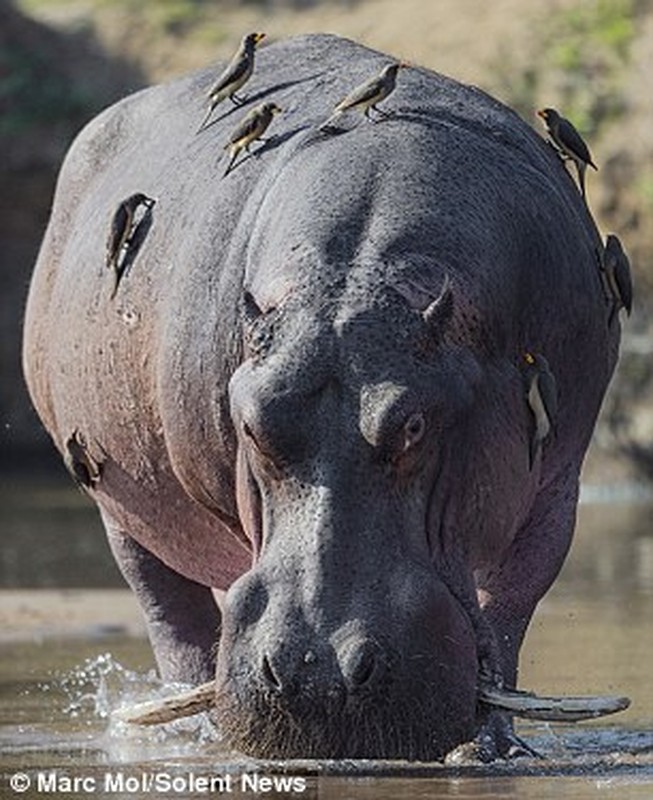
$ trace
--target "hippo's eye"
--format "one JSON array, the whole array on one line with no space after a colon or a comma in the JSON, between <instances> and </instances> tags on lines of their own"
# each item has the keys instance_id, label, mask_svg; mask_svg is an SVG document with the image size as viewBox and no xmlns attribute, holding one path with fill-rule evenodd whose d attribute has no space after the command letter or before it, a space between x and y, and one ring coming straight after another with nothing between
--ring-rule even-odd
<instances>
[{"instance_id":1,"label":"hippo's eye","mask_svg":"<svg viewBox=\"0 0 653 800\"><path fill-rule=\"evenodd\" d=\"M423 413L418 412L411 415L406 422L404 426L404 435L403 448L404 452L419 442L423 438L426 428L426 421Z\"/></svg>"}]
</instances>

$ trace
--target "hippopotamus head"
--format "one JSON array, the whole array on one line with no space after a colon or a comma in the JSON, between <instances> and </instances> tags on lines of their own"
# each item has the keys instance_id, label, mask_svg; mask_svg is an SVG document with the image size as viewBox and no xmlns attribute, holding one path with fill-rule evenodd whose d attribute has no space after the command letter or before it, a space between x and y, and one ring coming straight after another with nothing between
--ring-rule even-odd
<instances>
[{"instance_id":1,"label":"hippopotamus head","mask_svg":"<svg viewBox=\"0 0 653 800\"><path fill-rule=\"evenodd\" d=\"M253 568L233 585L227 597L218 667L220 720L238 747L271 757L437 757L474 733L478 656L473 624L452 587L459 583L458 550L434 539L433 519L442 517L433 485L447 448L446 434L471 403L477 371L474 360L460 348L438 347L439 330L450 313L452 296L448 286L422 313L413 309L399 292L351 286L342 296L332 284L327 291L295 291L279 307L260 310L251 294L245 297L247 358L230 383L231 412L238 439L237 494L240 515L256 554Z\"/></svg>"}]
</instances>

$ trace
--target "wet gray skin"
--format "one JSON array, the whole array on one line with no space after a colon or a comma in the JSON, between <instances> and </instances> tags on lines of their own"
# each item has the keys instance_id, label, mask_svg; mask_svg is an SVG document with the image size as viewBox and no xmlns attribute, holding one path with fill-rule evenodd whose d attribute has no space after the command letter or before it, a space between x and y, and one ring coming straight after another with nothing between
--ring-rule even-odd
<instances>
[{"instance_id":1,"label":"wet gray skin","mask_svg":"<svg viewBox=\"0 0 653 800\"><path fill-rule=\"evenodd\" d=\"M195 122L214 69L140 93L103 113L81 134L67 158L32 286L26 318L25 369L34 403L59 449L76 428L102 459L102 477L93 489L117 560L143 606L162 676L204 682L218 670L218 714L234 748L262 757L437 758L478 734L490 755L507 754L513 742L506 721L476 704L478 682L516 684L518 650L534 608L561 568L574 527L580 467L618 351L619 321L610 324L595 255L601 239L574 185L549 147L512 112L479 91L422 69L402 69L382 122L342 118L340 133L317 131L336 101L388 62L386 57L336 37L304 36L260 50L249 102L274 101L284 108L272 137L224 178L218 156L235 122L230 110L196 137ZM150 228L112 304L102 260L107 221L118 200L138 190L157 198ZM524 394L523 355L527 351L545 355L558 386L558 415L533 464L528 464L532 417ZM228 590L221 616L209 587Z\"/></svg>"}]
</instances>

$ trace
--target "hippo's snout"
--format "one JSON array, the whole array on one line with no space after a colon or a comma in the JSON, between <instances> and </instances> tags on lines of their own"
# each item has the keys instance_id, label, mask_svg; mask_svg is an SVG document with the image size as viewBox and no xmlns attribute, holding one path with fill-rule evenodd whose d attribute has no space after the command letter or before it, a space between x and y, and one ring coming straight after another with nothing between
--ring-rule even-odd
<instances>
[{"instance_id":1,"label":"hippo's snout","mask_svg":"<svg viewBox=\"0 0 653 800\"><path fill-rule=\"evenodd\" d=\"M349 602L325 612L323 603L318 614L299 587L269 583L255 569L236 583L227 596L218 661L217 721L235 748L264 758L437 758L473 735L475 726L476 650L472 632L465 615L443 589L416 590L407 609L392 609L391 603Z\"/></svg>"}]
</instances>

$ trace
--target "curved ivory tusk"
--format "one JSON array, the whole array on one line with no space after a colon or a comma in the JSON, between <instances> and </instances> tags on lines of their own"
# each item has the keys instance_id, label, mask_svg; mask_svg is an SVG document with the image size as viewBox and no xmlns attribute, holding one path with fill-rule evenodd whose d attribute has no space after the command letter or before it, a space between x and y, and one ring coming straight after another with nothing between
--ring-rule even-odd
<instances>
[{"instance_id":1,"label":"curved ivory tusk","mask_svg":"<svg viewBox=\"0 0 653 800\"><path fill-rule=\"evenodd\" d=\"M483 685L478 692L479 701L494 708L509 712L518 717L545 721L574 722L609 715L626 709L630 704L630 699L626 697L608 696L599 696L539 697L533 693L509 689L502 689Z\"/></svg>"},{"instance_id":2,"label":"curved ivory tusk","mask_svg":"<svg viewBox=\"0 0 653 800\"><path fill-rule=\"evenodd\" d=\"M612 696L550 697L540 697L530 692L484 686L479 688L478 699L484 704L523 718L545 721L574 722L609 715L626 709L630 704L629 698ZM197 714L212 708L215 702L216 682L212 681L168 698L142 703L115 711L114 716L124 722L139 725L154 725Z\"/></svg>"},{"instance_id":3,"label":"curved ivory tusk","mask_svg":"<svg viewBox=\"0 0 653 800\"><path fill-rule=\"evenodd\" d=\"M215 703L216 684L214 680L184 692L166 698L142 703L116 710L113 715L123 722L139 725L155 725L194 715L210 709Z\"/></svg>"}]
</instances>

